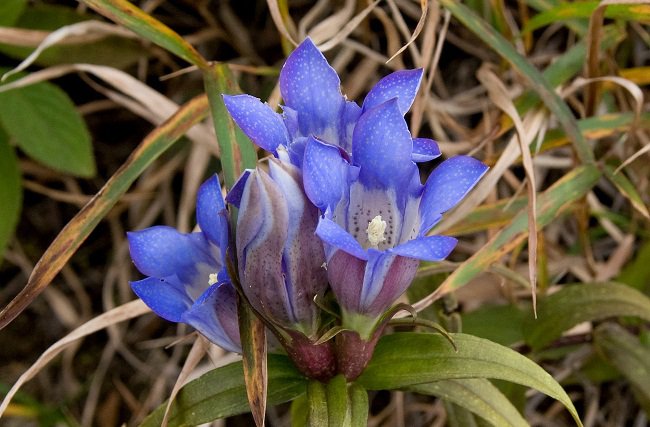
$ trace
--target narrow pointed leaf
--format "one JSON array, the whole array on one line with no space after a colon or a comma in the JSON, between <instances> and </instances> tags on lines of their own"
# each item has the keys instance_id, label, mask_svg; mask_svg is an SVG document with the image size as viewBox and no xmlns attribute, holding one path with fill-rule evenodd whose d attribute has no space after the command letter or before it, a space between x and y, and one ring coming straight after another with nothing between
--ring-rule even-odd
<instances>
[{"instance_id":1,"label":"narrow pointed leaf","mask_svg":"<svg viewBox=\"0 0 650 427\"><path fill-rule=\"evenodd\" d=\"M265 326L261 319L257 317L248 303L245 299L240 297L238 301L239 326L241 339L244 375L247 395L253 417L258 427L263 427L265 418L267 399L267 384L268 380L267 363L267 352Z\"/></svg>"},{"instance_id":2,"label":"narrow pointed leaf","mask_svg":"<svg viewBox=\"0 0 650 427\"><path fill-rule=\"evenodd\" d=\"M182 106L170 119L150 133L102 188L63 229L48 248L35 267L25 287L0 313L0 330L18 315L44 290L101 220L117 202L130 186L153 161L170 147L195 124L204 119L208 112L208 105L206 96L198 96Z\"/></svg>"},{"instance_id":3,"label":"narrow pointed leaf","mask_svg":"<svg viewBox=\"0 0 650 427\"><path fill-rule=\"evenodd\" d=\"M351 416L351 411L346 380L344 376L340 374L330 380L326 387L327 408L328 416L328 425L331 427L346 426L350 426Z\"/></svg>"},{"instance_id":4,"label":"narrow pointed leaf","mask_svg":"<svg viewBox=\"0 0 650 427\"><path fill-rule=\"evenodd\" d=\"M190 382L181 389L171 407L168 427L187 426L192 426L210 422L214 420L248 412L249 408L244 377L242 362L238 361L223 367L215 369ZM268 363L269 373L269 383L268 404L275 405L291 400L305 393L307 385L307 381L295 368L292 363L285 355L269 355ZM142 422L141 427L149 427L160 426L166 405L164 402Z\"/></svg>"},{"instance_id":5,"label":"narrow pointed leaf","mask_svg":"<svg viewBox=\"0 0 650 427\"><path fill-rule=\"evenodd\" d=\"M501 379L531 387L560 401L569 411L578 425L582 425L576 410L570 398L562 388L546 371L529 359L511 349L484 339L464 334L452 334L458 348L456 353L444 338L438 335L418 333L395 333L384 337L379 341L372 360L357 382L368 390L397 389L442 380L476 378Z\"/></svg>"},{"instance_id":6,"label":"narrow pointed leaf","mask_svg":"<svg viewBox=\"0 0 650 427\"><path fill-rule=\"evenodd\" d=\"M222 94L235 94L240 92L234 79L226 64L217 64L204 72L204 81L210 104L211 113L221 155L221 161L226 187L230 189L245 169L254 168L257 161L257 156L253 145L231 118L222 99Z\"/></svg>"},{"instance_id":7,"label":"narrow pointed leaf","mask_svg":"<svg viewBox=\"0 0 650 427\"><path fill-rule=\"evenodd\" d=\"M435 396L453 403L466 409L497 426L528 426L528 424L519 412L505 396L489 380L477 378L478 379L462 379L444 380L407 387L406 390L422 394Z\"/></svg>"},{"instance_id":8,"label":"narrow pointed leaf","mask_svg":"<svg viewBox=\"0 0 650 427\"><path fill-rule=\"evenodd\" d=\"M311 427L323 427L329 425L329 418L327 396L326 388L324 384L316 380L309 381L307 388L308 412L308 425Z\"/></svg>"},{"instance_id":9,"label":"narrow pointed leaf","mask_svg":"<svg viewBox=\"0 0 650 427\"><path fill-rule=\"evenodd\" d=\"M563 287L560 291L539 300L538 305L538 320L530 318L524 328L525 339L534 350L540 349L557 338L565 331L582 322L600 320L612 317L623 316L635 316L650 322L650 298L633 288L628 286L612 283L587 283L589 284L571 285Z\"/></svg>"},{"instance_id":10,"label":"narrow pointed leaf","mask_svg":"<svg viewBox=\"0 0 650 427\"><path fill-rule=\"evenodd\" d=\"M201 68L207 68L207 61L186 41L179 35L164 24L126 0L81 0L100 14L129 29L137 34L171 52L190 63Z\"/></svg>"},{"instance_id":11,"label":"narrow pointed leaf","mask_svg":"<svg viewBox=\"0 0 650 427\"><path fill-rule=\"evenodd\" d=\"M355 383L350 384L348 389L351 411L351 427L364 427L368 425L369 404L368 393L363 387Z\"/></svg>"},{"instance_id":12,"label":"narrow pointed leaf","mask_svg":"<svg viewBox=\"0 0 650 427\"><path fill-rule=\"evenodd\" d=\"M615 169L608 165L604 167L605 175L617 188L621 193L624 196L629 200L634 208L646 218L650 220L650 214L646 205L632 182L626 176L623 171L614 174Z\"/></svg>"}]
</instances>

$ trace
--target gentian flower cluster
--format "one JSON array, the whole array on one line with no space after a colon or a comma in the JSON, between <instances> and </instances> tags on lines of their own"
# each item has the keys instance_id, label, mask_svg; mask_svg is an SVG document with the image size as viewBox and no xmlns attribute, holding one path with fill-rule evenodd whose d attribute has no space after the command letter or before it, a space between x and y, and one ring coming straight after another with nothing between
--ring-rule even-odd
<instances>
[{"instance_id":1,"label":"gentian flower cluster","mask_svg":"<svg viewBox=\"0 0 650 427\"><path fill-rule=\"evenodd\" d=\"M439 261L445 259L457 244L453 237L426 235L436 223L468 193L488 168L479 161L467 156L457 156L442 162L422 185L417 164L440 156L438 145L431 139L412 137L404 118L414 100L422 78L422 70L397 71L377 82L360 106L342 96L338 75L308 38L290 55L280 73L280 88L284 103L281 115L257 98L247 95L224 96L225 105L236 123L254 143L273 154L254 170L246 171L225 199L239 209L233 252L236 256L241 293L271 330L303 373L323 381L340 371L351 381L363 371L385 326L386 314L411 284L420 261ZM202 232L183 235L166 228L155 227L128 235L135 265L150 278L132 284L134 290L157 313L168 320L188 322L216 344L235 351L237 341L234 303L235 293L224 270L228 228L221 193L215 191L216 177L202 186L197 204L197 219ZM324 312L316 302L331 292L340 310L338 318Z\"/></svg>"}]
</instances>

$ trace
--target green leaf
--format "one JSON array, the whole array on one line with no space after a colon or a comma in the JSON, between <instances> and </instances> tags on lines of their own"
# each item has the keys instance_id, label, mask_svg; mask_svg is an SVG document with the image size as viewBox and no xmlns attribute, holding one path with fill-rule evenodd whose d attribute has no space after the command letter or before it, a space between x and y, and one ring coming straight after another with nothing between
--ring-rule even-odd
<instances>
[{"instance_id":1,"label":"green leaf","mask_svg":"<svg viewBox=\"0 0 650 427\"><path fill-rule=\"evenodd\" d=\"M531 360L508 348L487 340L464 334L451 334L458 348L456 353L443 336L433 334L413 333L395 333L381 338L378 344L371 362L358 380L359 384L370 390L396 389L443 380L477 378L490 378L506 380L534 388L560 401L569 411L578 425L582 425L576 410L567 394L551 376Z\"/></svg>"},{"instance_id":2,"label":"green leaf","mask_svg":"<svg viewBox=\"0 0 650 427\"><path fill-rule=\"evenodd\" d=\"M339 374L330 380L326 387L327 412L329 425L330 427L349 426L351 419L351 408L349 405L349 399L347 387L347 382L344 376Z\"/></svg>"},{"instance_id":3,"label":"green leaf","mask_svg":"<svg viewBox=\"0 0 650 427\"><path fill-rule=\"evenodd\" d=\"M5 27L11 27L18 19L23 12L26 6L28 0L3 0L0 4L0 26Z\"/></svg>"},{"instance_id":4,"label":"green leaf","mask_svg":"<svg viewBox=\"0 0 650 427\"><path fill-rule=\"evenodd\" d=\"M486 305L474 311L462 314L462 328L463 332L493 341L503 345L510 345L523 340L522 328L521 327L527 311L522 310L515 305Z\"/></svg>"},{"instance_id":5,"label":"green leaf","mask_svg":"<svg viewBox=\"0 0 650 427\"><path fill-rule=\"evenodd\" d=\"M522 30L522 34L533 31L544 26L555 23L563 22L567 20L579 18L589 19L601 2L598 1L581 1L577 2L563 2L554 7L536 15L528 21ZM650 6L638 4L620 4L618 5L610 5L606 8L604 17L612 19L620 19L636 21L646 23L650 23Z\"/></svg>"},{"instance_id":6,"label":"green leaf","mask_svg":"<svg viewBox=\"0 0 650 427\"><path fill-rule=\"evenodd\" d=\"M447 9L467 28L474 33L497 53L511 64L513 68L517 71L538 94L549 110L553 113L573 142L577 154L581 161L587 164L594 163L594 155L586 141L578 129L575 118L567 105L555 91L546 79L527 59L517 52L516 48L511 43L473 12L461 3L455 0L441 0L441 4Z\"/></svg>"},{"instance_id":7,"label":"green leaf","mask_svg":"<svg viewBox=\"0 0 650 427\"><path fill-rule=\"evenodd\" d=\"M231 188L244 170L248 168L254 168L257 161L257 156L254 146L232 119L226 108L222 98L222 94L233 94L241 92L229 69L226 64L217 64L204 73L205 85L210 104L213 123L219 145L221 162L224 173L224 180L227 188Z\"/></svg>"},{"instance_id":8,"label":"green leaf","mask_svg":"<svg viewBox=\"0 0 650 427\"><path fill-rule=\"evenodd\" d=\"M329 415L326 388L324 384L316 380L309 381L307 388L308 412L308 425L311 427L320 427L329 426Z\"/></svg>"},{"instance_id":9,"label":"green leaf","mask_svg":"<svg viewBox=\"0 0 650 427\"><path fill-rule=\"evenodd\" d=\"M16 156L14 150L9 144L8 137L0 127L0 206L3 206L0 210L0 262L8 242L13 234L20 215L22 200L22 194L21 177Z\"/></svg>"},{"instance_id":10,"label":"green leaf","mask_svg":"<svg viewBox=\"0 0 650 427\"><path fill-rule=\"evenodd\" d=\"M466 409L497 426L528 426L528 424L519 412L505 396L489 380L478 378L476 379L462 379L444 380L407 387L406 390L422 394L435 396L453 403Z\"/></svg>"},{"instance_id":11,"label":"green leaf","mask_svg":"<svg viewBox=\"0 0 650 427\"><path fill-rule=\"evenodd\" d=\"M164 123L152 131L132 153L127 160L99 191L62 230L48 248L34 268L26 285L21 291L0 313L0 330L4 327L26 308L48 285L98 224L108 213L132 184L153 161L170 147L194 125L204 119L208 112L207 98L203 94L185 104Z\"/></svg>"},{"instance_id":12,"label":"green leaf","mask_svg":"<svg viewBox=\"0 0 650 427\"><path fill-rule=\"evenodd\" d=\"M292 407L292 425L307 425L317 427L363 427L367 425L368 417L368 398L366 390L358 384L348 384L344 376L340 374L330 380L327 385L315 380L310 381L307 390L307 405L298 400ZM303 422L306 411L308 415L308 422ZM302 410L303 405L308 406L308 411Z\"/></svg>"},{"instance_id":13,"label":"green leaf","mask_svg":"<svg viewBox=\"0 0 650 427\"><path fill-rule=\"evenodd\" d=\"M231 416L248 412L249 410L243 371L242 362L238 361L223 367L215 369L190 382L181 389L171 407L168 427L192 426ZM295 368L292 363L285 355L269 355L268 362L269 383L268 404L275 405L294 399L304 393L307 387L307 381ZM166 406L166 402L160 406L142 422L141 427L156 427L160 426Z\"/></svg>"},{"instance_id":14,"label":"green leaf","mask_svg":"<svg viewBox=\"0 0 650 427\"><path fill-rule=\"evenodd\" d=\"M642 345L639 341L639 339L620 326L614 323L605 323L597 328L594 335L594 341L597 349L602 356L619 370L633 386L637 398L644 408L646 412L650 412L650 349Z\"/></svg>"},{"instance_id":15,"label":"green leaf","mask_svg":"<svg viewBox=\"0 0 650 427\"><path fill-rule=\"evenodd\" d=\"M633 288L623 285L611 283L594 283L592 284L568 285L555 293L538 300L538 319L529 318L524 327L524 333L526 340L534 350L540 349L558 337L565 331L582 322L600 320L611 317L624 316L635 316L650 322L650 298Z\"/></svg>"},{"instance_id":16,"label":"green leaf","mask_svg":"<svg viewBox=\"0 0 650 427\"><path fill-rule=\"evenodd\" d=\"M207 61L186 41L179 35L171 29L145 12L126 0L83 0L83 2L102 15L127 28L146 39L158 45L188 62L201 68L207 68Z\"/></svg>"},{"instance_id":17,"label":"green leaf","mask_svg":"<svg viewBox=\"0 0 650 427\"><path fill-rule=\"evenodd\" d=\"M96 169L90 135L83 119L66 93L53 84L44 82L0 93L0 122L19 147L32 158L56 170L82 177L91 177L96 173Z\"/></svg>"}]
</instances>

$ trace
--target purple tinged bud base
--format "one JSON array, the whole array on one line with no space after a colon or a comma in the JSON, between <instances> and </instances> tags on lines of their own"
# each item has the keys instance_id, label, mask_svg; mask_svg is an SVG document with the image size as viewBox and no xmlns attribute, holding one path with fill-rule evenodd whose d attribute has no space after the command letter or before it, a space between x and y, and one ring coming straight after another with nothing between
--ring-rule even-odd
<instances>
[{"instance_id":1,"label":"purple tinged bud base","mask_svg":"<svg viewBox=\"0 0 650 427\"><path fill-rule=\"evenodd\" d=\"M353 381L360 376L365 369L373 355L377 343L386 325L386 322L375 330L372 336L369 340L362 339L358 333L354 331L343 331L336 336L336 354L339 373L343 374L348 381Z\"/></svg>"},{"instance_id":2,"label":"purple tinged bud base","mask_svg":"<svg viewBox=\"0 0 650 427\"><path fill-rule=\"evenodd\" d=\"M284 330L291 335L291 341L289 342L282 340L281 341L286 350L288 355L300 372L309 378L326 383L337 374L337 368L335 350L332 340L316 345L300 332Z\"/></svg>"}]
</instances>

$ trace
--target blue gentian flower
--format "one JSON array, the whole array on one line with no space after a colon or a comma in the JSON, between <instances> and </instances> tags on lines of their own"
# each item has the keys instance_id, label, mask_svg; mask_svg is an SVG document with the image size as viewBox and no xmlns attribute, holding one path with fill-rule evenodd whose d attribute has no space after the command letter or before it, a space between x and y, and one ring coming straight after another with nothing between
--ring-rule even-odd
<instances>
[{"instance_id":1,"label":"blue gentian flower","mask_svg":"<svg viewBox=\"0 0 650 427\"><path fill-rule=\"evenodd\" d=\"M228 225L226 208L216 174L199 188L196 207L197 221L202 231L185 234L166 226L156 226L127 234L131 256L138 270L149 277L131 283L132 290L157 314L168 321L188 323L215 344L229 351L241 352L237 315L236 292L231 283L225 268L226 249L228 242Z\"/></svg>"},{"instance_id":2,"label":"blue gentian flower","mask_svg":"<svg viewBox=\"0 0 650 427\"><path fill-rule=\"evenodd\" d=\"M280 73L280 91L284 101L283 114L276 113L268 105L249 95L224 95L224 102L234 120L255 144L277 156L286 156L298 167L302 166L305 147L309 138L313 137L339 147L350 155L352 151L352 135L358 119L366 111L392 98L397 98L399 109L403 115L408 111L414 99L422 77L422 69L397 71L380 80L367 95L361 107L352 101L348 101L341 92L340 78L311 40L307 38L288 57ZM417 162L430 160L440 155L439 148L433 140L422 138L412 139L412 160Z\"/></svg>"},{"instance_id":3,"label":"blue gentian flower","mask_svg":"<svg viewBox=\"0 0 650 427\"><path fill-rule=\"evenodd\" d=\"M368 109L361 115L355 127L352 139L352 154L350 158L338 147L313 137L308 140L303 163L303 178L307 195L324 214L315 232L326 244L327 268L330 284L343 311L343 327L358 331L362 338L369 339L379 318L408 287L413 279L420 260L439 261L447 257L457 243L455 238L444 236L427 236L428 231L441 219L441 215L453 207L465 196L487 169L484 164L470 157L459 156L446 160L432 172L424 186L420 182L420 174L413 159L413 143L397 97Z\"/></svg>"}]
</instances>

